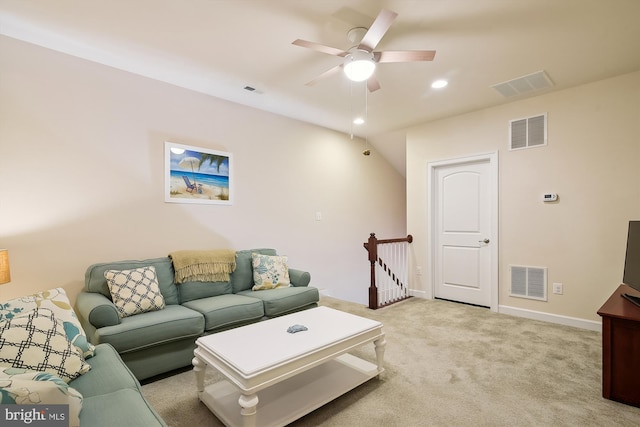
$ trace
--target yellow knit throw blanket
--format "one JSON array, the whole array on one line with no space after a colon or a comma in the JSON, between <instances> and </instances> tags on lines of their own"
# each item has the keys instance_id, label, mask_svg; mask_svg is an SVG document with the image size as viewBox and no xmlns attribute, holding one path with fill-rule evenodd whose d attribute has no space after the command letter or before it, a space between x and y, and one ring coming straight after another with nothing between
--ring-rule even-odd
<instances>
[{"instance_id":1,"label":"yellow knit throw blanket","mask_svg":"<svg viewBox=\"0 0 640 427\"><path fill-rule=\"evenodd\" d=\"M173 262L175 273L175 281L177 284L190 281L212 282L227 281L231 280L229 274L235 270L236 266L235 260L236 256L235 251L223 249L224 250L186 250L176 251L169 254Z\"/></svg>"}]
</instances>

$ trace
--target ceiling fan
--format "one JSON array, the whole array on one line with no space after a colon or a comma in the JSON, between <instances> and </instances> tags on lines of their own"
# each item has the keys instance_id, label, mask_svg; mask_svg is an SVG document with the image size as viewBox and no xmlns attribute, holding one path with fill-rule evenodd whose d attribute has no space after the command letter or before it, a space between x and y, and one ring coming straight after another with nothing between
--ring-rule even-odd
<instances>
[{"instance_id":1,"label":"ceiling fan","mask_svg":"<svg viewBox=\"0 0 640 427\"><path fill-rule=\"evenodd\" d=\"M330 76L343 69L348 78L354 81L367 81L368 90L372 92L380 89L380 85L373 72L377 63L432 61L436 52L432 50L400 51L373 51L388 30L398 14L390 10L382 9L369 29L359 27L351 29L348 34L349 40L353 42L360 40L358 44L345 51L340 49L300 39L295 40L291 44L312 49L324 53L345 58L344 62L326 71L307 83L308 86L314 85L319 81Z\"/></svg>"}]
</instances>

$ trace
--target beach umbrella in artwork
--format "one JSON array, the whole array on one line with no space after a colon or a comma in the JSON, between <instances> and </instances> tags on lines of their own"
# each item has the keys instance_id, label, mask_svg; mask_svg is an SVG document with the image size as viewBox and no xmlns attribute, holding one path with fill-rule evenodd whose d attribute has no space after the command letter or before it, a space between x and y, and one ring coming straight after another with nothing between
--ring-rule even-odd
<instances>
[{"instance_id":1,"label":"beach umbrella in artwork","mask_svg":"<svg viewBox=\"0 0 640 427\"><path fill-rule=\"evenodd\" d=\"M178 166L182 168L182 169L191 170L192 172L194 184L196 184L195 171L195 170L199 170L200 165L200 161L198 158L192 157L185 157L179 161Z\"/></svg>"}]
</instances>

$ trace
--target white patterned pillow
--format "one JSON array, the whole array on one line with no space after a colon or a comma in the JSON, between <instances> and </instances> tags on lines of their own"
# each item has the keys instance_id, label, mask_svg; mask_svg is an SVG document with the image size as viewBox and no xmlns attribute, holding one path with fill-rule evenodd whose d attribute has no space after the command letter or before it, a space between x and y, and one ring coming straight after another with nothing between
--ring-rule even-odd
<instances>
[{"instance_id":1,"label":"white patterned pillow","mask_svg":"<svg viewBox=\"0 0 640 427\"><path fill-rule=\"evenodd\" d=\"M50 309L40 308L0 323L0 367L12 367L47 372L57 376L67 382L89 371L91 367L84 360L80 352L68 339L63 328Z\"/></svg>"},{"instance_id":2,"label":"white patterned pillow","mask_svg":"<svg viewBox=\"0 0 640 427\"><path fill-rule=\"evenodd\" d=\"M83 396L60 378L49 373L16 368L0 368L0 403L5 404L33 405L38 404L63 404L69 406L69 426L74 427L80 425L79 414L82 408Z\"/></svg>"},{"instance_id":3,"label":"white patterned pillow","mask_svg":"<svg viewBox=\"0 0 640 427\"><path fill-rule=\"evenodd\" d=\"M10 300L5 303L0 303L0 321L10 319L19 314L34 310L37 308L48 308L55 314L56 318L62 325L68 338L75 346L79 348L84 358L93 357L95 348L92 344L88 342L86 335L77 317L63 288L56 288L38 293Z\"/></svg>"},{"instance_id":4,"label":"white patterned pillow","mask_svg":"<svg viewBox=\"0 0 640 427\"><path fill-rule=\"evenodd\" d=\"M121 318L145 312L160 310L165 307L164 299L160 291L155 268L156 267L150 266L140 268L131 270L108 270L104 272L114 305L118 311Z\"/></svg>"},{"instance_id":5,"label":"white patterned pillow","mask_svg":"<svg viewBox=\"0 0 640 427\"><path fill-rule=\"evenodd\" d=\"M254 285L252 290L266 290L290 286L290 281L287 263L288 258L285 256L271 256L254 253L252 253L252 261Z\"/></svg>"}]
</instances>

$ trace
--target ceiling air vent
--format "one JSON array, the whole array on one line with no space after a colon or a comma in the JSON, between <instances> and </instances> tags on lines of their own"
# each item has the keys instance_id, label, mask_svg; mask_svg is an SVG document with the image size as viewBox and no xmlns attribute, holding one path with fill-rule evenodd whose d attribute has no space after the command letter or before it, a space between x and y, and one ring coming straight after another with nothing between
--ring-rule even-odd
<instances>
[{"instance_id":1,"label":"ceiling air vent","mask_svg":"<svg viewBox=\"0 0 640 427\"><path fill-rule=\"evenodd\" d=\"M248 85L246 85L243 89L249 92L252 92L258 94L263 94L264 92L260 90L255 87Z\"/></svg>"},{"instance_id":2,"label":"ceiling air vent","mask_svg":"<svg viewBox=\"0 0 640 427\"><path fill-rule=\"evenodd\" d=\"M510 122L510 150L513 150L543 146L547 144L547 118L546 113L539 115L520 119L512 120Z\"/></svg>"},{"instance_id":3,"label":"ceiling air vent","mask_svg":"<svg viewBox=\"0 0 640 427\"><path fill-rule=\"evenodd\" d=\"M547 268L539 267L515 266L511 264L510 269L511 284L510 295L512 296L547 301Z\"/></svg>"},{"instance_id":4,"label":"ceiling air vent","mask_svg":"<svg viewBox=\"0 0 640 427\"><path fill-rule=\"evenodd\" d=\"M554 86L550 79L544 71L539 71L534 73L490 86L506 98L534 91L545 89Z\"/></svg>"}]
</instances>

